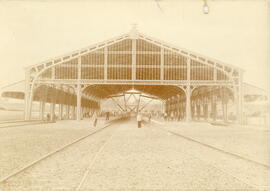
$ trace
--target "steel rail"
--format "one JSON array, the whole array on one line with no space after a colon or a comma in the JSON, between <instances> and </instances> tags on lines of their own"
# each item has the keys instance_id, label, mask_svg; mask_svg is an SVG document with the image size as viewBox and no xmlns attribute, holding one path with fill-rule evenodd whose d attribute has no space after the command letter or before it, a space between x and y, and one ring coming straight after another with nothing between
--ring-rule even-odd
<instances>
[{"instance_id":1,"label":"steel rail","mask_svg":"<svg viewBox=\"0 0 270 191\"><path fill-rule=\"evenodd\" d=\"M49 121L36 120L32 120L30 121L17 121L11 122L13 121L5 122L1 122L0 125L0 129L3 128L8 128L22 126L33 125L44 124L49 123L53 123Z\"/></svg>"},{"instance_id":2,"label":"steel rail","mask_svg":"<svg viewBox=\"0 0 270 191\"><path fill-rule=\"evenodd\" d=\"M249 162L265 168L270 169L270 165L259 162L242 156L234 153L230 152L224 150L213 146L202 142L189 137L183 135L170 130L167 130L162 127L161 127L163 131L165 131L170 133L174 135L182 138L191 142L193 142L203 146L219 152L228 155L233 156L235 158L243 160L247 162ZM155 123L158 124L160 126L163 124L161 123Z\"/></svg>"},{"instance_id":3,"label":"steel rail","mask_svg":"<svg viewBox=\"0 0 270 191\"><path fill-rule=\"evenodd\" d=\"M85 172L84 173L82 178L75 190L76 191L80 191L85 182L87 177L92 169L98 157L103 151L107 144L111 141L113 136L116 133L113 133L104 143L99 149L97 153L95 155L93 159L89 164Z\"/></svg>"},{"instance_id":4,"label":"steel rail","mask_svg":"<svg viewBox=\"0 0 270 191\"><path fill-rule=\"evenodd\" d=\"M192 142L194 142L198 144L206 147L211 149L222 153L228 155L235 157L235 158L244 160L244 161L253 163L266 168L269 169L270 167L270 166L260 163L256 161L251 160L235 154L212 146L201 142L190 138L174 132L169 130L166 130L162 127L160 127L163 124L159 123L159 127L163 130L162 131L168 132L176 136L189 141ZM269 186L265 186L253 184L251 184L247 182L224 170L200 158L188 153L186 153L186 154L195 158L218 170L219 170L228 175L245 184L257 190L257 189L260 190L264 188L269 188Z\"/></svg>"},{"instance_id":5,"label":"steel rail","mask_svg":"<svg viewBox=\"0 0 270 191\"><path fill-rule=\"evenodd\" d=\"M112 120L104 126L102 128L98 128L98 130L94 131L92 131L86 135L83 136L73 141L72 142L65 145L60 148L57 149L49 153L34 161L26 165L15 172L12 173L0 179L0 183L4 183L5 182L9 179L16 176L17 175L23 172L44 160L60 152L77 143L95 134L100 132L110 126L114 122L119 120L122 118L117 118Z\"/></svg>"}]
</instances>

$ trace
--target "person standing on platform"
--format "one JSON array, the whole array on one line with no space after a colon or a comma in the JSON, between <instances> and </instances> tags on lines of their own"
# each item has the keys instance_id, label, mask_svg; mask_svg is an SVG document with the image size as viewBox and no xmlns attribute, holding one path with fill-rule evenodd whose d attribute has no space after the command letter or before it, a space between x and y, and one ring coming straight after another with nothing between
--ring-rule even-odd
<instances>
[{"instance_id":1,"label":"person standing on platform","mask_svg":"<svg viewBox=\"0 0 270 191\"><path fill-rule=\"evenodd\" d=\"M167 121L167 118L168 116L166 112L164 114L164 120Z\"/></svg>"},{"instance_id":2,"label":"person standing on platform","mask_svg":"<svg viewBox=\"0 0 270 191\"><path fill-rule=\"evenodd\" d=\"M49 121L50 121L50 116L49 112L46 116L46 120Z\"/></svg>"},{"instance_id":3,"label":"person standing on platform","mask_svg":"<svg viewBox=\"0 0 270 191\"><path fill-rule=\"evenodd\" d=\"M148 122L151 122L151 116L152 118L151 113L149 113L148 120Z\"/></svg>"},{"instance_id":4,"label":"person standing on platform","mask_svg":"<svg viewBox=\"0 0 270 191\"><path fill-rule=\"evenodd\" d=\"M109 115L111 114L107 111L105 115L106 115L106 120L109 120Z\"/></svg>"},{"instance_id":5,"label":"person standing on platform","mask_svg":"<svg viewBox=\"0 0 270 191\"><path fill-rule=\"evenodd\" d=\"M137 115L137 124L138 128L141 128L142 116L139 112Z\"/></svg>"},{"instance_id":6,"label":"person standing on platform","mask_svg":"<svg viewBox=\"0 0 270 191\"><path fill-rule=\"evenodd\" d=\"M98 117L97 112L94 112L93 117L93 126L96 127L98 119Z\"/></svg>"},{"instance_id":7,"label":"person standing on platform","mask_svg":"<svg viewBox=\"0 0 270 191\"><path fill-rule=\"evenodd\" d=\"M172 111L170 115L170 120L173 121L174 121L174 113Z\"/></svg>"}]
</instances>

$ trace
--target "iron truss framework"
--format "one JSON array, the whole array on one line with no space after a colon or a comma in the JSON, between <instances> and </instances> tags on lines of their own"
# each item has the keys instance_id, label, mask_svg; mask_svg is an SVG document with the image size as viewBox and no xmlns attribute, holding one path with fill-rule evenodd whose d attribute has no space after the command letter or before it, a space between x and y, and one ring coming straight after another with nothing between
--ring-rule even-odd
<instances>
[{"instance_id":1,"label":"iron truss framework","mask_svg":"<svg viewBox=\"0 0 270 191\"><path fill-rule=\"evenodd\" d=\"M25 120L31 119L32 101L39 101L43 104L47 102L51 103L51 112L54 112L55 104L63 104L73 108L72 111L76 113L76 118L80 120L83 112L87 112L93 109L99 109L100 104L100 100L119 93L124 92L130 89L135 89L157 97L164 101L165 107L164 112L173 113L176 115L183 115L186 120L191 120L194 112L192 108L194 104L197 105L202 103L201 107L206 104L211 103L215 103L219 100L226 104L231 98L236 106L237 117L241 123L243 70L239 68L172 45L138 32L135 27L128 33L105 41L35 65L26 68L25 73Z\"/></svg>"}]
</instances>

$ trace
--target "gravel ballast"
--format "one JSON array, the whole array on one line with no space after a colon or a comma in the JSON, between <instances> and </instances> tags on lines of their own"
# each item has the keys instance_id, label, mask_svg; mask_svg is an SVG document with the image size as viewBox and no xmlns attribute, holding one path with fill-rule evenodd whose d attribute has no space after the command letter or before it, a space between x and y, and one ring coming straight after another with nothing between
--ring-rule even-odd
<instances>
[{"instance_id":1,"label":"gravel ballast","mask_svg":"<svg viewBox=\"0 0 270 191\"><path fill-rule=\"evenodd\" d=\"M225 154L214 149L211 149L195 142L189 141L180 137L178 139L180 144L186 147L186 152L212 165L226 173L238 178L239 180L262 190L270 190L270 169L261 165L258 165L257 162L269 165L268 157L269 159L269 148L267 138L270 135L262 131L251 129L247 129L236 127L213 127L206 124L192 123L170 123L163 124L152 123L150 126L162 129L164 131L168 130L200 142L221 150L225 151ZM245 160L226 153L231 153L249 160ZM253 161L252 163L249 159Z\"/></svg>"},{"instance_id":2,"label":"gravel ballast","mask_svg":"<svg viewBox=\"0 0 270 191\"><path fill-rule=\"evenodd\" d=\"M92 125L92 121L90 120L79 121L59 121L56 123L41 124L35 125L24 126L5 128L1 128L0 131L0 179L30 163L51 152L69 143L90 132L96 130ZM99 121L98 127L102 127L105 123L103 121Z\"/></svg>"},{"instance_id":3,"label":"gravel ballast","mask_svg":"<svg viewBox=\"0 0 270 191\"><path fill-rule=\"evenodd\" d=\"M86 181L81 190L169 190L241 190L254 190L254 188L240 181L236 178L192 155L186 152L187 147L179 142L178 138L158 129L151 128L143 126L140 130L133 121L119 128L107 146L103 150L88 176Z\"/></svg>"},{"instance_id":4,"label":"gravel ballast","mask_svg":"<svg viewBox=\"0 0 270 191\"><path fill-rule=\"evenodd\" d=\"M50 191L55 190L55 191L64 190L74 190L81 179L85 170L86 170L89 164L89 161L91 161L99 150L99 149L109 137L116 130L112 125L85 139L71 146L64 150L59 152L44 160L40 162L21 173L9 179L4 183L0 184L0 188L6 191L11 191L15 190L26 191L46 190Z\"/></svg>"},{"instance_id":5,"label":"gravel ballast","mask_svg":"<svg viewBox=\"0 0 270 191\"><path fill-rule=\"evenodd\" d=\"M59 190L66 191L71 190L75 190L87 170L89 170L80 190L85 191L98 190L96 191L141 190L184 191L190 190L221 191L227 190L242 191L268 190L269 180L265 177L269 177L270 173L268 169L258 167L257 165L241 160L178 137L165 130L169 127L152 124L143 124L142 128L137 128L135 120L130 120L112 125L94 136L79 143L47 159L15 177L8 180L6 184L0 185L3 190L8 191L18 190L25 191L40 190L44 191ZM52 129L50 133L55 135L64 133L69 124L70 130L69 134L75 134L76 130L82 134L89 131L87 125L91 122L87 121L74 122L68 123L64 126ZM30 153L37 148L32 146ZM18 158L24 158L20 154ZM35 132L33 129L28 132ZM103 148L101 152L99 148ZM16 156L14 149L14 156Z\"/></svg>"}]
</instances>

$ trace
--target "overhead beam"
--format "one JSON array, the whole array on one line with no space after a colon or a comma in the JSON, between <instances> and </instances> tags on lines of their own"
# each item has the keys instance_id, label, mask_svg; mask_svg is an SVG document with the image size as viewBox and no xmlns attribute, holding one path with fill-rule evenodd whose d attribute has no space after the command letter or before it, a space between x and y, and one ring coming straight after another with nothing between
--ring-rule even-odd
<instances>
[{"instance_id":1,"label":"overhead beam","mask_svg":"<svg viewBox=\"0 0 270 191\"><path fill-rule=\"evenodd\" d=\"M142 110L154 100L152 99L151 98L148 102L139 109L139 112Z\"/></svg>"},{"instance_id":2,"label":"overhead beam","mask_svg":"<svg viewBox=\"0 0 270 191\"><path fill-rule=\"evenodd\" d=\"M124 96L124 94L120 94L122 95L117 95L107 96L107 98L120 97Z\"/></svg>"},{"instance_id":3,"label":"overhead beam","mask_svg":"<svg viewBox=\"0 0 270 191\"><path fill-rule=\"evenodd\" d=\"M121 108L122 111L125 111L119 103L112 97L110 98L115 102L113 103L117 103L115 104L120 108Z\"/></svg>"},{"instance_id":4,"label":"overhead beam","mask_svg":"<svg viewBox=\"0 0 270 191\"><path fill-rule=\"evenodd\" d=\"M158 98L150 96L142 95L140 96L152 99L158 99Z\"/></svg>"}]
</instances>

